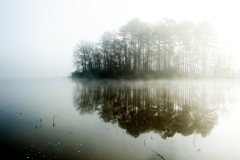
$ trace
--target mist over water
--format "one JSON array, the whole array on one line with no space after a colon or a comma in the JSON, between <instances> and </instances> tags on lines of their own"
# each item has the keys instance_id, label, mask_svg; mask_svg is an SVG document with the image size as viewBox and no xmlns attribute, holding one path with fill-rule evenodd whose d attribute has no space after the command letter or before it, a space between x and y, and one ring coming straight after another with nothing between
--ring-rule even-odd
<instances>
[{"instance_id":1,"label":"mist over water","mask_svg":"<svg viewBox=\"0 0 240 160\"><path fill-rule=\"evenodd\" d=\"M1 79L0 104L0 125L1 129L0 142L3 147L4 154L10 152L15 153L7 156L20 159L134 159L161 159L161 155L165 160L174 159L226 159L230 156L236 159L240 156L238 150L240 146L239 133L239 93L240 84L238 80L154 80L142 81L86 80L74 80L66 78L51 78L47 79Z\"/></svg>"},{"instance_id":2,"label":"mist over water","mask_svg":"<svg viewBox=\"0 0 240 160\"><path fill-rule=\"evenodd\" d=\"M186 0L180 1L160 1L156 0L144 1L133 0L129 1L92 0L88 1L36 1L24 0L22 1L1 1L0 10L0 116L0 143L2 159L57 159L110 160L114 159L129 160L182 160L214 160L239 159L240 135L240 84L239 45L240 29L239 17L240 13L237 1L214 1L204 0L200 2ZM68 76L72 78L52 78L57 76Z\"/></svg>"}]
</instances>

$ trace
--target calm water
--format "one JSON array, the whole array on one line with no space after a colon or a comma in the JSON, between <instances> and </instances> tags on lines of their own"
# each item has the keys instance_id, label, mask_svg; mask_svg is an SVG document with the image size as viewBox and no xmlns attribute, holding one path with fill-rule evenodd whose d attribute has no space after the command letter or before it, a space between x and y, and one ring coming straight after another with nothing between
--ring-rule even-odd
<instances>
[{"instance_id":1,"label":"calm water","mask_svg":"<svg viewBox=\"0 0 240 160\"><path fill-rule=\"evenodd\" d=\"M240 97L240 80L179 80L131 81L104 81L74 80L67 78L30 79L0 78L0 134L1 156L7 155L9 158L24 159L95 159L128 160L132 159L171 160L211 160L215 159L222 160L229 159L234 160L240 159Z\"/></svg>"}]
</instances>

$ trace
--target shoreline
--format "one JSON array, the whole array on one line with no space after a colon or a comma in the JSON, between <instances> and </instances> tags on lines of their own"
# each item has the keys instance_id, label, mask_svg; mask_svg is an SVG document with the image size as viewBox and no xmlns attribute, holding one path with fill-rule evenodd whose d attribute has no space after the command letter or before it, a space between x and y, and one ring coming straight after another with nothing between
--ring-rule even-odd
<instances>
[{"instance_id":1,"label":"shoreline","mask_svg":"<svg viewBox=\"0 0 240 160\"><path fill-rule=\"evenodd\" d=\"M178 73L172 71L168 72L158 71L94 71L78 72L74 71L76 72L71 73L70 77L73 78L78 78L83 79L81 78L88 79L103 79L122 80L120 79L127 80L141 80L160 79L197 79L195 80L204 79L239 79L240 77L227 77L220 76L218 77L214 76L210 76L190 75L186 75Z\"/></svg>"}]
</instances>

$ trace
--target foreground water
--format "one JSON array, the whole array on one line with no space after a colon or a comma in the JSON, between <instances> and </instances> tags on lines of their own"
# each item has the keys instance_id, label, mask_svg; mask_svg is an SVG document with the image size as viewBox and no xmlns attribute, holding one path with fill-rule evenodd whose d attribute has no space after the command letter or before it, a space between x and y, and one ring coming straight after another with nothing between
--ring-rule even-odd
<instances>
[{"instance_id":1,"label":"foreground water","mask_svg":"<svg viewBox=\"0 0 240 160\"><path fill-rule=\"evenodd\" d=\"M240 80L173 80L135 81L104 81L74 80L67 78L30 79L2 78L0 82L0 141L2 157L6 156L17 159L123 159L163 159L167 160L182 159L189 160L240 159L240 136Z\"/></svg>"}]
</instances>

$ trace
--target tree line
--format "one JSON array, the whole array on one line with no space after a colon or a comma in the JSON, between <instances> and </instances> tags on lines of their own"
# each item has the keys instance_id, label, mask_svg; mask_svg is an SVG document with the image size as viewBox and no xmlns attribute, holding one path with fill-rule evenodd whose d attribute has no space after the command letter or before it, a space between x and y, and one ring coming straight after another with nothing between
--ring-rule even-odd
<instances>
[{"instance_id":1,"label":"tree line","mask_svg":"<svg viewBox=\"0 0 240 160\"><path fill-rule=\"evenodd\" d=\"M156 72L167 72L185 75L203 76L207 75L222 76L228 76L230 73L231 60L226 57L226 48L219 47L217 34L211 23L206 20L200 23L194 23L193 21L187 20L177 23L172 19L165 18L161 21L154 24L142 22L137 17L126 24L126 25L121 26L118 32L114 31L110 32L111 31L104 32L97 43L86 41L82 41L76 46L73 54L74 56L74 64L76 67L75 73L92 72L104 72L113 71L118 72L131 71L134 73L145 73L153 71Z\"/></svg>"}]
</instances>

